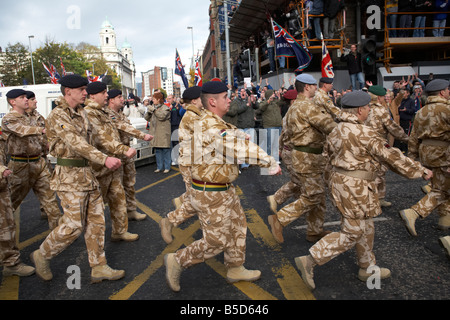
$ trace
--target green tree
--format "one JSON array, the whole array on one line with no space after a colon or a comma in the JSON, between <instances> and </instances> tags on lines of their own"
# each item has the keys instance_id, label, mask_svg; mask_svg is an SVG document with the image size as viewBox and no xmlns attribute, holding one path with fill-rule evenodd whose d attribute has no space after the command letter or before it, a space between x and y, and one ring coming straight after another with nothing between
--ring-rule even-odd
<instances>
[{"instance_id":1,"label":"green tree","mask_svg":"<svg viewBox=\"0 0 450 320\"><path fill-rule=\"evenodd\" d=\"M10 86L22 85L25 81L32 85L32 81L31 62L30 55L27 47L20 43L13 44L15 45L8 44L5 50L3 58L3 63L0 67L0 74L2 74L2 81L5 85Z\"/></svg>"}]
</instances>

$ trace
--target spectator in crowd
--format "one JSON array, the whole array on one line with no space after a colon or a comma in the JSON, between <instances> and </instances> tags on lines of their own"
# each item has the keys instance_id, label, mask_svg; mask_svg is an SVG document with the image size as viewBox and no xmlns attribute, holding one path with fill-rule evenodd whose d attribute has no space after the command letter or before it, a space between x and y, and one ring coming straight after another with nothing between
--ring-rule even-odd
<instances>
[{"instance_id":1,"label":"spectator in crowd","mask_svg":"<svg viewBox=\"0 0 450 320\"><path fill-rule=\"evenodd\" d=\"M353 91L357 89L356 84L358 81L360 90L364 87L364 77L362 71L362 62L361 53L357 51L357 44L352 44L349 51L345 55L341 56L340 60L347 63L347 67L350 77L352 87Z\"/></svg>"},{"instance_id":2,"label":"spectator in crowd","mask_svg":"<svg viewBox=\"0 0 450 320\"><path fill-rule=\"evenodd\" d=\"M414 0L399 0L398 3L398 12L405 12L405 14L401 14L400 16L399 23L399 28L411 28L412 22L412 15L407 13L413 12L414 10ZM408 37L410 33L408 29L401 29L403 30L398 30L398 36L401 37Z\"/></svg>"},{"instance_id":3,"label":"spectator in crowd","mask_svg":"<svg viewBox=\"0 0 450 320\"><path fill-rule=\"evenodd\" d=\"M413 37L425 37L425 31L426 17L425 12L431 10L429 9L433 6L432 5L431 1L427 0L416 0L415 3L415 11L418 12L422 12L421 14L417 14L415 17L414 28L416 28L413 32Z\"/></svg>"},{"instance_id":4,"label":"spectator in crowd","mask_svg":"<svg viewBox=\"0 0 450 320\"><path fill-rule=\"evenodd\" d=\"M256 143L255 120L255 111L258 107L256 97L252 95L250 97L247 93L246 86L244 83L244 88L241 89L238 97L230 105L230 109L232 104L237 104L237 127L243 130L246 134L250 135L250 141ZM241 169L247 168L250 164L241 164Z\"/></svg>"},{"instance_id":5,"label":"spectator in crowd","mask_svg":"<svg viewBox=\"0 0 450 320\"><path fill-rule=\"evenodd\" d=\"M433 27L436 29L433 29L433 36L436 37L443 37L444 35L446 23L447 13L436 13L438 14L434 14L433 21ZM435 5L435 10L438 12L442 12L449 11L450 9L450 1L448 0L436 0Z\"/></svg>"},{"instance_id":6,"label":"spectator in crowd","mask_svg":"<svg viewBox=\"0 0 450 320\"><path fill-rule=\"evenodd\" d=\"M145 119L150 122L150 127L149 134L155 138L151 142L152 146L155 150L155 155L157 167L156 172L164 171L164 173L168 173L170 171L171 161L171 134L170 111L169 107L164 104L164 97L161 92L157 92L152 95L153 105L149 106L146 114Z\"/></svg>"},{"instance_id":7,"label":"spectator in crowd","mask_svg":"<svg viewBox=\"0 0 450 320\"><path fill-rule=\"evenodd\" d=\"M342 10L344 6L344 0L324 0L323 13L324 13L323 26L323 35L325 39L333 39L336 31L336 17L340 10Z\"/></svg>"},{"instance_id":8,"label":"spectator in crowd","mask_svg":"<svg viewBox=\"0 0 450 320\"><path fill-rule=\"evenodd\" d=\"M410 91L406 89L402 91L403 95L403 100L402 100L398 109L400 118L400 125L404 130L407 135L409 135L411 130L412 122L414 118L415 112L415 105L414 101L410 96ZM403 143L398 142L397 147L403 151L407 151L407 145Z\"/></svg>"},{"instance_id":9,"label":"spectator in crowd","mask_svg":"<svg viewBox=\"0 0 450 320\"><path fill-rule=\"evenodd\" d=\"M281 100L277 99L274 90L267 90L265 93L265 101L259 104L258 112L262 114L262 120L263 128L266 129L267 153L268 155L272 155L275 159L278 159L278 139L280 135L282 127L282 123L281 108L282 103ZM261 130L260 132L260 142L262 137L264 139L264 133L261 137ZM263 145L262 145L264 150L264 143Z\"/></svg>"},{"instance_id":10,"label":"spectator in crowd","mask_svg":"<svg viewBox=\"0 0 450 320\"><path fill-rule=\"evenodd\" d=\"M398 11L398 0L387 0L386 5L386 11L389 13L397 13ZM387 19L387 27L390 28L396 28L397 26L397 14L388 14ZM397 37L397 30L389 30L389 37Z\"/></svg>"},{"instance_id":11,"label":"spectator in crowd","mask_svg":"<svg viewBox=\"0 0 450 320\"><path fill-rule=\"evenodd\" d=\"M319 40L322 38L321 21L322 17L317 16L315 17L311 17L310 20L311 21L314 28L315 39ZM324 11L324 4L323 0L314 0L312 4L312 9L311 7L310 15L322 15Z\"/></svg>"}]
</instances>

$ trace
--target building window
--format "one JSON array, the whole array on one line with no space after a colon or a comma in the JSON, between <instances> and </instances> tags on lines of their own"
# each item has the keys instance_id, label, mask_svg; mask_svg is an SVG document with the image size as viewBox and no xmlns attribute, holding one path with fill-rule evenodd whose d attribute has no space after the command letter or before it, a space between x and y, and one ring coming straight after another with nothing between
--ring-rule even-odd
<instances>
[{"instance_id":1,"label":"building window","mask_svg":"<svg viewBox=\"0 0 450 320\"><path fill-rule=\"evenodd\" d=\"M106 44L109 44L109 39L110 38L106 37Z\"/></svg>"}]
</instances>

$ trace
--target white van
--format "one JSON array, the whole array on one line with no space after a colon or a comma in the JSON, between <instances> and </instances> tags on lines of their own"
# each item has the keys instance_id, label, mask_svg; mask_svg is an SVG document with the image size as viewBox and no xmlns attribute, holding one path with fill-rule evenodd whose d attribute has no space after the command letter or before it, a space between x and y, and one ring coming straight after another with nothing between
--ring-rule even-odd
<instances>
[{"instance_id":1,"label":"white van","mask_svg":"<svg viewBox=\"0 0 450 320\"><path fill-rule=\"evenodd\" d=\"M4 115L9 112L10 108L7 101L6 94L13 89L21 89L34 92L36 96L37 104L37 110L45 119L55 106L55 100L62 95L60 88L62 87L57 84L39 84L37 85L29 85L6 87L0 87L0 123ZM153 148L150 146L150 142L139 140L134 138L132 141L131 146L137 150L137 154L134 159L140 163L144 162L139 160L146 160L145 162L153 162L154 154ZM146 120L142 118L130 118L132 125L139 130L145 133L148 133ZM52 163L57 163L54 158L50 157Z\"/></svg>"}]
</instances>

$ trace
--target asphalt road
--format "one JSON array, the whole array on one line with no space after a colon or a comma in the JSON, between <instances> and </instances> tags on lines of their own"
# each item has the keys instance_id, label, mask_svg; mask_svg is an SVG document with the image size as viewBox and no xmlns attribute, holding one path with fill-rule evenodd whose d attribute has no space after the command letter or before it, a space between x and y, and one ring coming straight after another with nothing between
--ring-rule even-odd
<instances>
[{"instance_id":1,"label":"asphalt road","mask_svg":"<svg viewBox=\"0 0 450 320\"><path fill-rule=\"evenodd\" d=\"M221 302L221 311L224 315L223 301L237 301L248 304L265 305L263 301L304 300L450 300L450 262L438 242L439 237L450 234L437 228L438 217L436 213L416 223L418 237L414 238L408 234L398 214L399 210L409 207L421 198L423 194L420 187L426 183L422 180L409 180L391 172L387 173L387 200L393 203L392 207L384 209L382 215L376 219L375 252L378 266L390 268L392 277L382 281L378 287L374 287L357 279L358 268L354 248L324 265L316 268L314 275L316 289L312 292L306 288L294 263L294 258L307 253L312 244L305 240L306 232L304 216L300 218L284 229L285 242L280 245L275 242L268 227L267 216L271 214L265 197L274 193L289 177L286 173L277 177L261 175L258 167L252 167L242 172L235 184L248 220L246 267L260 269L263 277L253 283L240 282L233 284L227 283L222 254L182 272L181 277L181 292L173 293L166 284L163 258L166 253L173 252L201 237L201 232L197 218L193 218L174 230L174 242L168 245L161 239L158 221L174 208L171 200L184 192L184 185L176 166L168 174L154 173L155 163L139 167L136 186L139 211L148 215L144 221L130 221L128 231L140 234L140 240L130 243L110 241L111 229L108 207L106 211L106 256L110 267L126 270L126 277L117 281L107 281L97 284L90 284L90 272L83 235L66 250L50 262L54 277L52 281L45 282L35 275L23 278L1 276L0 300L156 300L162 303L179 301L182 305L170 311L179 314L187 302L192 307L195 301ZM23 203L17 216L19 245L23 261L31 264L29 254L38 248L48 232L48 223L40 218L38 202L32 191ZM333 231L339 230L340 214L327 200L326 228Z\"/></svg>"}]
</instances>

